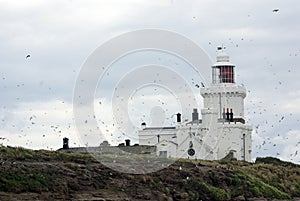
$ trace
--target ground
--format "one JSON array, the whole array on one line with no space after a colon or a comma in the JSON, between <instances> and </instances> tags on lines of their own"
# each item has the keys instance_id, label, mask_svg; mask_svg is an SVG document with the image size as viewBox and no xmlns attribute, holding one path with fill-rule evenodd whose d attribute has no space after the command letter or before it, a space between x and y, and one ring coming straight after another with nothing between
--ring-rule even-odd
<instances>
[{"instance_id":1,"label":"ground","mask_svg":"<svg viewBox=\"0 0 300 201\"><path fill-rule=\"evenodd\" d=\"M235 160L223 161L179 160L168 167L157 172L146 174L127 174L112 170L105 166L87 153L71 153L60 151L31 150L22 148L6 147L1 146L0 151L0 200L163 200L254 200L284 200L288 199L299 200L300 194L300 166L274 158L258 158L254 164ZM115 157L106 155L106 160Z\"/></svg>"}]
</instances>

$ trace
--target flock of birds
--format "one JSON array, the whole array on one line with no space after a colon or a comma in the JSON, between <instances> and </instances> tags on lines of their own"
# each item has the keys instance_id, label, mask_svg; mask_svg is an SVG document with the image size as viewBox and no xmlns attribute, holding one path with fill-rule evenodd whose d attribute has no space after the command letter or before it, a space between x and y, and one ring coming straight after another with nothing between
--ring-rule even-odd
<instances>
[{"instance_id":1,"label":"flock of birds","mask_svg":"<svg viewBox=\"0 0 300 201\"><path fill-rule=\"evenodd\" d=\"M246 116L249 116L254 119L261 119L257 124L253 125L254 131L257 135L264 139L260 144L256 144L255 147L258 155L263 151L268 151L268 149L274 149L278 144L274 143L272 138L276 137L280 137L280 133L270 136L270 132L275 132L281 124L285 123L285 120L291 121L293 114L275 114L271 119L273 120L262 120L265 118L270 116L263 116L266 114L270 114L270 107L266 107L267 104L262 101L258 101L250 100L249 102L248 111L246 111ZM74 128L70 125L74 125L73 124L71 119L70 122L63 126L57 125L47 125L47 121L39 125L45 129L45 133L41 134L41 138L47 138L48 133L55 133L57 136L62 138L67 133L71 133L67 131ZM32 143L29 136L30 131L34 126L38 126L37 123L38 115L34 114L28 117L28 123L31 124L24 127L19 130L20 133L28 132L25 134L19 134L19 137L27 137L28 139L25 145L31 147ZM114 125L109 125L103 120L101 120L100 123L104 130L112 136L115 134L110 131L111 127L116 127L116 129L120 129L120 126ZM10 126L16 128L16 124L11 124L11 122L6 122L5 115L1 121L1 127ZM205 87L203 82L198 83L194 80L191 81L191 84L197 88ZM4 141L10 142L11 136L0 136L0 143ZM290 154L290 160L292 160L299 155L298 150L294 151L296 152ZM280 87L285 84L283 81L277 81L277 85L274 89L276 90ZM122 133L122 135L116 136L118 142L122 140L125 134L126 133ZM298 141L295 142L295 146L300 148L300 137ZM166 106L168 104L164 102L166 101L158 100L162 105ZM25 59L27 60L31 58L31 54L26 54ZM278 13L279 9L277 8L272 10L273 13ZM233 39L229 38L230 43L234 45ZM280 151L279 149L275 156L280 156ZM248 119L249 123L256 122L251 119ZM47 146L47 143L44 143L48 149L52 149L52 147ZM147 117L144 114L141 120L143 120ZM2 77L2 81L6 81L6 77ZM299 126L299 118L295 123ZM291 69L287 69L289 73L292 73ZM88 124L88 120L85 120L84 124ZM239 44L236 43L235 46L239 48ZM101 101L99 101L99 105L103 105ZM7 108L5 106L1 109L5 110ZM245 39L241 37L241 41L244 41ZM210 41L208 45L213 45ZM273 75L274 77L278 74L274 73ZM247 93L252 93L249 89ZM47 112L43 114L47 117ZM273 64L268 63L269 67ZM19 83L16 87L20 87ZM274 108L278 106L274 104ZM294 162L300 162L299 160ZM195 19L197 17L192 17ZM76 145L76 142L73 143ZM62 100L62 104L64 103ZM99 127L96 129L100 129Z\"/></svg>"}]
</instances>

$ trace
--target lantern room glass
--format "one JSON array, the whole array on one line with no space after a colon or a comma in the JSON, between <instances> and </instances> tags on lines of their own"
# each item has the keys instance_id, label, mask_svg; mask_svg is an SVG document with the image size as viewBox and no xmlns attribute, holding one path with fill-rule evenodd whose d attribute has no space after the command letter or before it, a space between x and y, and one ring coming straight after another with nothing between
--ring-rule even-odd
<instances>
[{"instance_id":1,"label":"lantern room glass","mask_svg":"<svg viewBox=\"0 0 300 201\"><path fill-rule=\"evenodd\" d=\"M213 84L224 83L234 83L234 66L216 66L212 68L212 78Z\"/></svg>"}]
</instances>

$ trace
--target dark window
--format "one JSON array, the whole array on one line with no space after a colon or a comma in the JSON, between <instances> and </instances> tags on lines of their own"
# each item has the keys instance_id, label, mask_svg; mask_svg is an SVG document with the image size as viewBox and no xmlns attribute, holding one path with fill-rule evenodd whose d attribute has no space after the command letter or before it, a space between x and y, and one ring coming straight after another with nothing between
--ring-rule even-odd
<instances>
[{"instance_id":1,"label":"dark window","mask_svg":"<svg viewBox=\"0 0 300 201\"><path fill-rule=\"evenodd\" d=\"M159 156L166 157L167 157L167 151L160 151L159 154Z\"/></svg>"}]
</instances>

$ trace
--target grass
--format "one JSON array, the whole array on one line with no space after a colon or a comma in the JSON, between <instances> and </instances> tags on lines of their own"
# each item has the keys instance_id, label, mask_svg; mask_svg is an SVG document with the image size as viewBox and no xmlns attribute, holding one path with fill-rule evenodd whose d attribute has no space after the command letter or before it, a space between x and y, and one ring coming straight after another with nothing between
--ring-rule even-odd
<instances>
[{"instance_id":1,"label":"grass","mask_svg":"<svg viewBox=\"0 0 300 201\"><path fill-rule=\"evenodd\" d=\"M218 188L200 179L190 179L186 182L184 182L184 187L186 191L190 191L190 193L192 189L194 192L194 196L198 197L202 199L216 200L216 201L220 200L221 201L229 200L230 198L230 196L224 189Z\"/></svg>"},{"instance_id":2,"label":"grass","mask_svg":"<svg viewBox=\"0 0 300 201\"><path fill-rule=\"evenodd\" d=\"M63 151L59 151L37 150L33 150L27 149L20 147L10 147L0 146L0 156L3 160L20 161L32 161L39 162L56 161L71 162L84 163L84 164L95 161L95 159L88 153L71 152Z\"/></svg>"},{"instance_id":3,"label":"grass","mask_svg":"<svg viewBox=\"0 0 300 201\"><path fill-rule=\"evenodd\" d=\"M0 189L1 189L8 192L17 192L17 193L29 191L32 192L40 192L44 190L48 190L52 185L51 184L52 180L50 176L47 174L40 173L36 172L33 172L29 171L25 173L13 171L11 172L1 172L0 177Z\"/></svg>"},{"instance_id":4,"label":"grass","mask_svg":"<svg viewBox=\"0 0 300 201\"><path fill-rule=\"evenodd\" d=\"M123 189L130 191L137 194L142 192L137 190L137 186L150 192L161 193L176 200L184 199L189 200L231 200L243 195L246 199L254 197L263 197L273 199L290 199L296 197L300 197L300 166L289 162L285 162L278 159L269 157L265 158L258 158L255 163L250 163L242 161L233 161L225 163L217 161L195 160L182 159L178 160L168 168L150 174L142 175L137 175L125 174L113 171L102 165L99 161L106 162L114 162L122 164L135 164L152 165L158 163L172 163L175 161L169 159L157 157L152 155L136 155L132 154L126 155L105 154L92 156L88 153L76 153L64 151L31 150L18 147L8 147L0 146L0 162L3 163L0 170L0 191L17 193L24 192L35 192L39 193L43 191L68 193L70 191L78 191L90 189L109 189L117 193Z\"/></svg>"}]
</instances>

